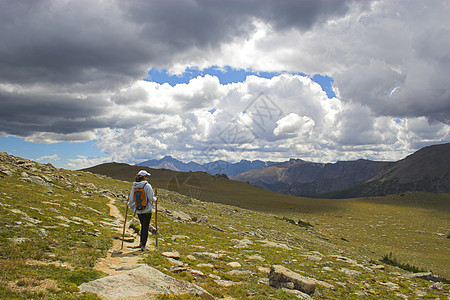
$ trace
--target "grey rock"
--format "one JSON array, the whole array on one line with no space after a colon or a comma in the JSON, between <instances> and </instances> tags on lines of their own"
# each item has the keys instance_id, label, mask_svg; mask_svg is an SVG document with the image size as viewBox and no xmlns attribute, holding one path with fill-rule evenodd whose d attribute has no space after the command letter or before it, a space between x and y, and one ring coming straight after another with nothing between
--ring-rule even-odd
<instances>
[{"instance_id":1,"label":"grey rock","mask_svg":"<svg viewBox=\"0 0 450 300\"><path fill-rule=\"evenodd\" d=\"M207 257L213 259L219 259L226 255L225 254L219 253L201 252L193 252L192 255L199 258L203 258Z\"/></svg>"},{"instance_id":2,"label":"grey rock","mask_svg":"<svg viewBox=\"0 0 450 300\"><path fill-rule=\"evenodd\" d=\"M253 260L258 260L262 262L266 261L264 260L266 259L261 256L262 255L257 254L253 254L255 255L251 255L247 256L248 259Z\"/></svg>"},{"instance_id":3,"label":"grey rock","mask_svg":"<svg viewBox=\"0 0 450 300\"><path fill-rule=\"evenodd\" d=\"M226 274L231 275L238 275L236 276L248 275L252 274L252 271L248 270L233 270L226 272Z\"/></svg>"},{"instance_id":4,"label":"grey rock","mask_svg":"<svg viewBox=\"0 0 450 300\"><path fill-rule=\"evenodd\" d=\"M214 280L216 284L217 284L223 287L228 287L241 284L240 282L236 282L227 280Z\"/></svg>"},{"instance_id":5,"label":"grey rock","mask_svg":"<svg viewBox=\"0 0 450 300\"><path fill-rule=\"evenodd\" d=\"M315 261L321 261L322 259L322 257L317 255L312 255L306 254L308 255L301 255L304 257L310 260Z\"/></svg>"},{"instance_id":6,"label":"grey rock","mask_svg":"<svg viewBox=\"0 0 450 300\"><path fill-rule=\"evenodd\" d=\"M437 290L443 290L444 286L442 282L437 282L435 283L431 285L430 284L430 289Z\"/></svg>"},{"instance_id":7,"label":"grey rock","mask_svg":"<svg viewBox=\"0 0 450 300\"><path fill-rule=\"evenodd\" d=\"M184 265L184 263L180 261L170 257L166 257L166 258L171 264L176 266L179 267L183 267Z\"/></svg>"},{"instance_id":8,"label":"grey rock","mask_svg":"<svg viewBox=\"0 0 450 300\"><path fill-rule=\"evenodd\" d=\"M263 244L263 246L270 247L281 248L287 250L291 250L291 248L285 244L275 242L266 240L261 240L257 242L259 242Z\"/></svg>"},{"instance_id":9,"label":"grey rock","mask_svg":"<svg viewBox=\"0 0 450 300\"><path fill-rule=\"evenodd\" d=\"M309 300L313 300L313 298L307 294L298 290L286 288L281 288L285 291L292 294L298 298L300 299Z\"/></svg>"},{"instance_id":10,"label":"grey rock","mask_svg":"<svg viewBox=\"0 0 450 300\"><path fill-rule=\"evenodd\" d=\"M22 177L20 178L19 179L19 180L30 183L32 183L32 180L28 177Z\"/></svg>"},{"instance_id":11,"label":"grey rock","mask_svg":"<svg viewBox=\"0 0 450 300\"><path fill-rule=\"evenodd\" d=\"M9 177L10 177L14 174L9 170L1 170L0 173Z\"/></svg>"},{"instance_id":12,"label":"grey rock","mask_svg":"<svg viewBox=\"0 0 450 300\"><path fill-rule=\"evenodd\" d=\"M345 268L341 268L340 271L345 274L352 277L356 277L362 274L362 272L350 269Z\"/></svg>"},{"instance_id":13,"label":"grey rock","mask_svg":"<svg viewBox=\"0 0 450 300\"><path fill-rule=\"evenodd\" d=\"M198 270L193 269L189 269L187 270L189 274L190 274L194 277L199 278L204 278L205 276L206 275L202 272Z\"/></svg>"},{"instance_id":14,"label":"grey rock","mask_svg":"<svg viewBox=\"0 0 450 300\"><path fill-rule=\"evenodd\" d=\"M118 275L110 276L81 284L78 289L83 292L91 292L96 294L103 298L111 299L140 298L155 296L159 294L172 294L177 295L188 294L211 299L215 298L204 289L192 283L174 278L163 273L156 269L149 266L143 266L136 269L124 272Z\"/></svg>"},{"instance_id":15,"label":"grey rock","mask_svg":"<svg viewBox=\"0 0 450 300\"><path fill-rule=\"evenodd\" d=\"M231 262L227 263L227 265L233 268L237 268L241 267L241 264L238 262Z\"/></svg>"},{"instance_id":16,"label":"grey rock","mask_svg":"<svg viewBox=\"0 0 450 300\"><path fill-rule=\"evenodd\" d=\"M310 294L314 293L316 285L310 278L306 277L294 272L283 266L279 265L272 265L269 275L269 281L270 285L279 288L283 287L283 285L290 282L293 283L295 289L305 293Z\"/></svg>"},{"instance_id":17,"label":"grey rock","mask_svg":"<svg viewBox=\"0 0 450 300\"><path fill-rule=\"evenodd\" d=\"M48 233L46 229L42 228L40 229L38 229L36 230L37 234L43 238L47 237L48 235Z\"/></svg>"},{"instance_id":18,"label":"grey rock","mask_svg":"<svg viewBox=\"0 0 450 300\"><path fill-rule=\"evenodd\" d=\"M208 223L209 218L207 217L209 216L201 216L198 220L199 223Z\"/></svg>"},{"instance_id":19,"label":"grey rock","mask_svg":"<svg viewBox=\"0 0 450 300\"><path fill-rule=\"evenodd\" d=\"M441 282L443 281L441 277L433 274L430 272L420 272L422 273L418 273L406 274L401 277L406 278L418 278L430 281L437 282Z\"/></svg>"},{"instance_id":20,"label":"grey rock","mask_svg":"<svg viewBox=\"0 0 450 300\"><path fill-rule=\"evenodd\" d=\"M173 252L163 252L162 255L168 258L179 259L180 257L180 253L176 251L171 251Z\"/></svg>"},{"instance_id":21,"label":"grey rock","mask_svg":"<svg viewBox=\"0 0 450 300\"><path fill-rule=\"evenodd\" d=\"M181 211L175 211L171 213L174 219L187 222L191 221L192 219L188 214Z\"/></svg>"},{"instance_id":22,"label":"grey rock","mask_svg":"<svg viewBox=\"0 0 450 300\"><path fill-rule=\"evenodd\" d=\"M340 255L331 255L331 257L333 257L338 261L344 262L347 263L354 265L357 265L357 261L354 260Z\"/></svg>"},{"instance_id":23,"label":"grey rock","mask_svg":"<svg viewBox=\"0 0 450 300\"><path fill-rule=\"evenodd\" d=\"M193 261L197 259L195 256L191 255L187 255L186 258L191 261Z\"/></svg>"},{"instance_id":24,"label":"grey rock","mask_svg":"<svg viewBox=\"0 0 450 300\"><path fill-rule=\"evenodd\" d=\"M236 248L245 248L249 247L250 244L252 244L254 243L250 240L245 238L245 239L240 240L238 239L232 239L231 242L237 244L232 247Z\"/></svg>"},{"instance_id":25,"label":"grey rock","mask_svg":"<svg viewBox=\"0 0 450 300\"><path fill-rule=\"evenodd\" d=\"M12 241L10 242L19 243L23 243L29 240L28 238L8 238L8 240Z\"/></svg>"},{"instance_id":26,"label":"grey rock","mask_svg":"<svg viewBox=\"0 0 450 300\"><path fill-rule=\"evenodd\" d=\"M171 239L174 241L179 240L190 239L190 237L189 236L181 235L174 235L170 237L172 238Z\"/></svg>"},{"instance_id":27,"label":"grey rock","mask_svg":"<svg viewBox=\"0 0 450 300\"><path fill-rule=\"evenodd\" d=\"M202 263L204 264L198 264L197 267L200 268L208 268L213 269L214 267L214 265L206 263Z\"/></svg>"}]
</instances>

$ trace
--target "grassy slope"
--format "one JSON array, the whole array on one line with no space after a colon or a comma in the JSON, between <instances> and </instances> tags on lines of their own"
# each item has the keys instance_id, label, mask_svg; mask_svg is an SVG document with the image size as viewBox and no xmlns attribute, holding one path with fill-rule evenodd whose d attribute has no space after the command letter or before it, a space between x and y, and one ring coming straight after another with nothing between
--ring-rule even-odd
<instances>
[{"instance_id":1,"label":"grassy slope","mask_svg":"<svg viewBox=\"0 0 450 300\"><path fill-rule=\"evenodd\" d=\"M44 165L21 159L15 159L24 163L19 166L0 162L0 171L5 170L12 172L12 177L0 172L0 270L0 299L76 299L80 298L91 299L98 298L94 295L79 295L77 285L106 275L92 269L98 258L105 256L107 250L112 244L112 233L109 226L105 226L102 222L110 222L109 209L106 205L107 199L96 190L94 184L102 188L114 191L129 185L119 181L105 180L93 174L51 169ZM52 182L45 185L18 180L24 176L23 171L31 175L44 176ZM25 239L22 243L18 238Z\"/></svg>"},{"instance_id":2,"label":"grassy slope","mask_svg":"<svg viewBox=\"0 0 450 300\"><path fill-rule=\"evenodd\" d=\"M225 186L230 183L222 178L211 179L211 184L200 181L202 189L198 189L200 183L189 177L178 179L177 188L191 194L214 197L211 201L218 199L227 200L223 193L233 190L235 194L231 201L242 200L237 204L251 206L267 212L257 212L225 205L198 201L164 189L160 189L160 206L172 210L181 210L195 217L208 216L207 224L177 222L163 213L159 214L159 226L162 237L157 251L148 253L145 259L149 264L175 277L196 282L218 297L229 295L239 299L252 297L256 299L287 299L290 295L257 282L268 277L259 267L267 268L274 264L282 264L297 272L333 284L333 288L317 287L324 298L337 298L360 299L355 293L366 293L368 299L377 299L381 296L395 299L398 293L414 298L418 290L428 297L443 297L448 291L429 290L429 282L417 279L402 279L396 274L404 271L389 266L386 271L371 271L339 261L329 255L344 255L356 260L366 268L390 252L401 261L424 267L450 278L448 250L450 239L436 233L449 233L449 195L409 194L402 196L338 201L280 196L284 206L264 205L271 199L277 199L276 195L251 187L251 193L244 197L245 189L240 191ZM78 295L76 286L82 282L105 275L91 270L96 258L103 256L111 241L112 233L101 221L111 222L105 200L101 191L107 190L117 194L127 194L130 183L97 176L89 173L58 170L55 174L63 176L52 181L52 194L47 186L17 180L23 168L17 167L12 176L3 176L0 180L0 212L2 217L0 227L0 258L2 273L0 277L0 298L43 298L47 299L94 298L95 295ZM186 272L174 273L169 263L161 255L161 251L176 250L181 253L181 260L204 273L217 275L224 279L242 282L242 284L226 288L217 285L211 277L196 279ZM186 255L203 251L224 253L224 257L220 259L199 258L195 261L188 260ZM314 225L312 229L306 229L282 220L282 217L299 218ZM14 208L27 213L31 217L43 222L33 226L22 226L27 223L21 214L12 212ZM226 263L237 260L242 266L239 270L250 271L250 274L231 274L232 268ZM92 225L82 222L68 223L69 227L59 225L67 222L55 218L61 215L75 221L74 217L92 221ZM262 239L287 244L292 250L263 246ZM342 267L362 272L361 276L351 277L341 272ZM244 248L235 248L236 240L246 238L253 242ZM26 237L30 241L24 244L12 242L9 238ZM45 227L49 237L41 238L35 231ZM321 254L320 262L308 259L304 255L318 255L315 250ZM385 282L399 283L399 289L390 290ZM263 262L252 260L247 256L257 254L264 258ZM172 235L187 235L188 239L172 239ZM213 268L197 265L202 263L213 263ZM267 210L273 210L280 218L276 218ZM168 183L175 182L168 174ZM125 208L118 199L119 209ZM222 228L224 232L216 231L215 227ZM222 189L214 191L214 184ZM99 214L87 208L92 206Z\"/></svg>"},{"instance_id":3,"label":"grassy slope","mask_svg":"<svg viewBox=\"0 0 450 300\"><path fill-rule=\"evenodd\" d=\"M367 269L373 263L378 263L382 255L394 251L393 256L404 262L416 264L416 260L402 254L384 242L389 243L389 236L376 242L384 245L377 249L372 241L362 240L367 234L359 226L366 221L361 219L354 223L359 218L368 217L370 223L377 224L393 213L384 201L379 202L368 199L364 201L350 201L342 204L340 208L332 213L321 214L314 210L309 213L282 214L278 219L273 214L241 209L226 205L196 201L172 192L163 190L161 194L161 205L170 210L181 210L194 217L208 216L208 224L188 223L175 221L162 213L159 218L160 233L164 236L157 251L148 254L146 261L150 264L173 276L195 282L218 297L231 296L241 300L252 297L256 299L268 299L274 297L285 300L288 296L280 291L257 283L268 276L260 268L269 268L274 264L282 264L299 273L331 284L334 288L327 288L321 285L317 287L321 295L320 299L361 299L361 294L365 293L365 299L400 299L399 293L413 299L417 297L417 292L422 292L427 297L443 297L448 290L437 292L429 289L430 283L423 280L411 280L400 278L404 271L393 267L387 267L386 271L371 271ZM191 267L206 273L204 278L196 279L187 272L176 273L161 253L175 250L181 254L181 260ZM449 243L448 239L436 235L434 240L423 241L430 247L440 247L439 251L428 249L442 258L443 270L448 267L449 259L445 251ZM204 251L224 254L222 259L198 258L194 262L186 257L194 253ZM226 289L219 287L208 274L217 275L224 279L243 283ZM305 221L312 223L315 227L307 229L283 220L282 216L295 221L300 217ZM359 267L338 261L332 255L342 255L357 260ZM242 266L238 270L250 273L236 274L231 273L235 268L228 266L228 262L239 262ZM342 273L342 268L351 269L362 273L355 278ZM278 243L280 247L267 247L260 241L264 239ZM252 242L245 247L234 247L244 238ZM248 257L255 254L260 255L265 261L253 260ZM385 283L394 283L399 285L398 289L391 290ZM417 217L422 213L420 209L411 211L411 217ZM376 233L390 235L386 228L380 227ZM290 250L283 249L281 243L290 246ZM405 210L401 210L393 217L399 217ZM203 264L211 264L213 268L205 266L197 267ZM308 255L316 258L316 260L307 259ZM399 218L400 223L408 220ZM426 257L428 264L432 257ZM399 207L408 210L409 206ZM220 228L224 232L213 229ZM425 231L430 229L421 227ZM180 235L188 238L179 238ZM380 211L383 206L387 207Z\"/></svg>"},{"instance_id":4,"label":"grassy slope","mask_svg":"<svg viewBox=\"0 0 450 300\"><path fill-rule=\"evenodd\" d=\"M212 176L202 172L185 173L166 170L151 170L153 176L149 179L153 185L166 188L205 201L226 204L248 209L286 215L293 219L304 219L316 224L316 229L330 236L342 238L350 241L349 246L357 248L374 259L378 259L391 252L402 261L433 271L450 279L450 257L447 252L450 247L450 239L446 238L450 231L450 194L410 193L380 197L349 199L320 199L290 196L266 190L238 181L229 180L219 176ZM102 174L113 176L121 174L119 178L125 179L124 173L131 179L140 167L123 164L104 164L90 170L95 172L98 167Z\"/></svg>"}]
</instances>

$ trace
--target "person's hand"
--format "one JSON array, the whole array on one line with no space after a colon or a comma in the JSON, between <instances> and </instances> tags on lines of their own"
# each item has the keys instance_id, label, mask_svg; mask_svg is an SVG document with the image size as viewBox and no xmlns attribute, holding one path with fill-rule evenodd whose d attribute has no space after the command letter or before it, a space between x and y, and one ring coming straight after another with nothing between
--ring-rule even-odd
<instances>
[{"instance_id":1,"label":"person's hand","mask_svg":"<svg viewBox=\"0 0 450 300\"><path fill-rule=\"evenodd\" d=\"M153 197L153 201L155 202L159 199L157 197Z\"/></svg>"}]
</instances>

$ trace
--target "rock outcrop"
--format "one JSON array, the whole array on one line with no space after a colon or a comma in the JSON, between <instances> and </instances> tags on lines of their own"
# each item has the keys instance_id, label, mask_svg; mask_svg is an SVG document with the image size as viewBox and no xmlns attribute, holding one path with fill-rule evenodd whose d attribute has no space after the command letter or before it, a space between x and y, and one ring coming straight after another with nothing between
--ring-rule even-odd
<instances>
[{"instance_id":1,"label":"rock outcrop","mask_svg":"<svg viewBox=\"0 0 450 300\"><path fill-rule=\"evenodd\" d=\"M79 286L80 291L85 292L91 292L95 293L101 297L108 299L121 299L135 297L141 297L167 293L177 295L181 295L186 294L193 295L208 299L213 299L212 295L202 288L192 283L185 281L176 279L161 272L156 269L149 266L143 266L136 269L124 272L118 275L110 276L92 281L87 283L84 283Z\"/></svg>"},{"instance_id":2,"label":"rock outcrop","mask_svg":"<svg viewBox=\"0 0 450 300\"><path fill-rule=\"evenodd\" d=\"M285 267L281 265L272 265L269 276L269 284L274 287L281 288L294 289L305 293L310 294L314 293L316 285L313 280L309 278L296 273Z\"/></svg>"}]
</instances>

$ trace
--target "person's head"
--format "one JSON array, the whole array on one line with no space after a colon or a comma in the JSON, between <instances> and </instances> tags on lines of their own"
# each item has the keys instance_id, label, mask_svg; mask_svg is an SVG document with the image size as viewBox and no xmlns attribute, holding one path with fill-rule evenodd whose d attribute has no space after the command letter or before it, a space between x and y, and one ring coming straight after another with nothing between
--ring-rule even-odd
<instances>
[{"instance_id":1,"label":"person's head","mask_svg":"<svg viewBox=\"0 0 450 300\"><path fill-rule=\"evenodd\" d=\"M145 170L141 170L136 174L135 181L137 182L144 181L142 180L147 180L148 176L152 175Z\"/></svg>"}]
</instances>

